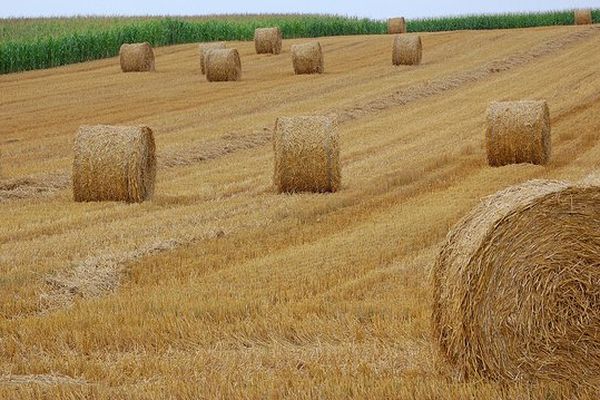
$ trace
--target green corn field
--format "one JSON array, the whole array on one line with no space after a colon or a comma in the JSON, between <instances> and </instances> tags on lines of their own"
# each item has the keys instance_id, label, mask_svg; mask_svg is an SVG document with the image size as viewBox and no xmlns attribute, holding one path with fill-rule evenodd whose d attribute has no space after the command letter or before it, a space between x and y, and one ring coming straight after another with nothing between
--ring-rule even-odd
<instances>
[{"instance_id":1,"label":"green corn field","mask_svg":"<svg viewBox=\"0 0 600 400\"><path fill-rule=\"evenodd\" d=\"M386 33L387 28L386 21L327 15L293 15L254 15L191 17L88 17L36 19L0 19L0 74L45 68L116 56L122 43L139 42L148 42L155 46L223 40L251 40L256 27L279 26L285 38ZM477 15L454 17L445 17L409 20L407 26L408 32L419 32L476 29L500 29L573 24L574 19L572 10L540 13L488 15ZM600 21L600 10L593 10L594 22Z\"/></svg>"}]
</instances>

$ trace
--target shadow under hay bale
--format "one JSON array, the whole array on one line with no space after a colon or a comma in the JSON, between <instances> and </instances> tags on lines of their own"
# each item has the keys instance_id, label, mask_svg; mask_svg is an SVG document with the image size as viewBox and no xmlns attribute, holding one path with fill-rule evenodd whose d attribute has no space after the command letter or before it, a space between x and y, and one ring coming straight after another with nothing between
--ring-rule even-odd
<instances>
[{"instance_id":1,"label":"shadow under hay bale","mask_svg":"<svg viewBox=\"0 0 600 400\"><path fill-rule=\"evenodd\" d=\"M458 223L448 235L433 269L433 322L434 336L445 358L463 380L484 378L500 381L560 381L600 387L600 330L600 186L535 180L502 191L484 200Z\"/></svg>"},{"instance_id":2,"label":"shadow under hay bale","mask_svg":"<svg viewBox=\"0 0 600 400\"><path fill-rule=\"evenodd\" d=\"M397 35L394 40L393 46L392 59L393 65L417 65L421 63L422 55L422 43L420 35Z\"/></svg>"},{"instance_id":3,"label":"shadow under hay bale","mask_svg":"<svg viewBox=\"0 0 600 400\"><path fill-rule=\"evenodd\" d=\"M73 181L73 191L75 201L112 201L141 202L150 198L153 194L156 170L155 144L152 130L147 127L126 127L98 125L98 126L81 126L77 133L74 144Z\"/></svg>"},{"instance_id":4,"label":"shadow under hay bale","mask_svg":"<svg viewBox=\"0 0 600 400\"><path fill-rule=\"evenodd\" d=\"M574 20L576 25L584 25L591 24L593 23L592 18L592 13L591 9L579 9L574 11Z\"/></svg>"},{"instance_id":5,"label":"shadow under hay bale","mask_svg":"<svg viewBox=\"0 0 600 400\"><path fill-rule=\"evenodd\" d=\"M320 74L324 72L324 58L322 49L319 42L311 42L309 43L292 45L291 49L293 66L295 74L311 74L318 73Z\"/></svg>"},{"instance_id":6,"label":"shadow under hay bale","mask_svg":"<svg viewBox=\"0 0 600 400\"><path fill-rule=\"evenodd\" d=\"M206 77L209 82L222 81L237 81L241 79L241 62L239 54L236 49L210 49L205 52L205 59Z\"/></svg>"},{"instance_id":7,"label":"shadow under hay bale","mask_svg":"<svg viewBox=\"0 0 600 400\"><path fill-rule=\"evenodd\" d=\"M199 45L199 50L200 62L201 72L204 76L206 74L205 59L206 53L208 50L219 49L225 49L226 47L225 42L213 42L211 43L203 43Z\"/></svg>"},{"instance_id":8,"label":"shadow under hay bale","mask_svg":"<svg viewBox=\"0 0 600 400\"><path fill-rule=\"evenodd\" d=\"M388 34L399 34L406 33L406 25L404 17L395 17L397 18L392 18L388 19Z\"/></svg>"},{"instance_id":9,"label":"shadow under hay bale","mask_svg":"<svg viewBox=\"0 0 600 400\"><path fill-rule=\"evenodd\" d=\"M145 42L143 43L127 44L123 44L120 48L119 54L120 58L120 65L123 72L142 72L155 71L155 58L153 50L149 43Z\"/></svg>"},{"instance_id":10,"label":"shadow under hay bale","mask_svg":"<svg viewBox=\"0 0 600 400\"><path fill-rule=\"evenodd\" d=\"M273 139L275 157L274 182L278 192L334 192L339 189L341 182L341 169L339 157L339 142L335 118L320 116L300 116L298 117L281 117L277 119Z\"/></svg>"},{"instance_id":11,"label":"shadow under hay bale","mask_svg":"<svg viewBox=\"0 0 600 400\"><path fill-rule=\"evenodd\" d=\"M274 54L280 54L282 46L282 33L279 27L274 27L272 28L259 28L255 29L254 39L256 52L258 54L265 54L269 53Z\"/></svg>"},{"instance_id":12,"label":"shadow under hay bale","mask_svg":"<svg viewBox=\"0 0 600 400\"><path fill-rule=\"evenodd\" d=\"M490 166L500 166L519 163L529 163L543 165L549 161L551 153L551 137L550 114L546 101L515 101L513 102L493 102L488 106L487 115L486 146L488 162Z\"/></svg>"}]
</instances>

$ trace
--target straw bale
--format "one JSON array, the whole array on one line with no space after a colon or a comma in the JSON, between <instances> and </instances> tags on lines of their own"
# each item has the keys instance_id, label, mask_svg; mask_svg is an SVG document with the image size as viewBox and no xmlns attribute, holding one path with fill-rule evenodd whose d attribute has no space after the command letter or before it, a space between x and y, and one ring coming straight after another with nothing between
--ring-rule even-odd
<instances>
[{"instance_id":1,"label":"straw bale","mask_svg":"<svg viewBox=\"0 0 600 400\"><path fill-rule=\"evenodd\" d=\"M500 166L519 163L530 163L544 165L549 161L551 152L551 138L550 115L546 101L516 101L512 102L493 102L488 106L487 115L486 146L488 162L490 166Z\"/></svg>"},{"instance_id":2,"label":"straw bale","mask_svg":"<svg viewBox=\"0 0 600 400\"><path fill-rule=\"evenodd\" d=\"M433 323L434 337L444 357L455 370L457 376L467 380L483 378L499 381L561 381L593 386L600 384L600 258L600 186L576 184L553 181L534 180L504 190L484 200L458 223L447 236L433 269Z\"/></svg>"},{"instance_id":3,"label":"straw bale","mask_svg":"<svg viewBox=\"0 0 600 400\"><path fill-rule=\"evenodd\" d=\"M156 169L155 144L152 130L146 126L134 127L126 127L97 125L99 126L83 126L78 129L74 145L73 180L73 191L75 201L112 201L141 202L150 198L153 194Z\"/></svg>"},{"instance_id":4,"label":"straw bale","mask_svg":"<svg viewBox=\"0 0 600 400\"><path fill-rule=\"evenodd\" d=\"M592 13L591 9L579 9L574 11L574 16L575 24L578 25L582 25L591 24L593 23L592 18Z\"/></svg>"},{"instance_id":5,"label":"straw bale","mask_svg":"<svg viewBox=\"0 0 600 400\"><path fill-rule=\"evenodd\" d=\"M341 170L339 156L339 143L336 122L334 118L322 116L300 116L298 117L281 117L277 119L274 134L274 151L275 155L274 182L279 192L334 192L338 190L341 182Z\"/></svg>"},{"instance_id":6,"label":"straw bale","mask_svg":"<svg viewBox=\"0 0 600 400\"><path fill-rule=\"evenodd\" d=\"M399 34L406 33L406 25L404 17L395 17L397 18L392 18L388 19L388 33L391 34Z\"/></svg>"},{"instance_id":7,"label":"straw bale","mask_svg":"<svg viewBox=\"0 0 600 400\"><path fill-rule=\"evenodd\" d=\"M280 54L282 46L282 33L279 27L273 27L271 28L259 28L255 29L255 33L254 38L256 53L259 54L271 53L274 54Z\"/></svg>"},{"instance_id":8,"label":"straw bale","mask_svg":"<svg viewBox=\"0 0 600 400\"><path fill-rule=\"evenodd\" d=\"M206 52L205 57L205 61L206 77L209 82L218 81L237 81L241 79L241 62L239 52L235 49L211 49Z\"/></svg>"},{"instance_id":9,"label":"straw bale","mask_svg":"<svg viewBox=\"0 0 600 400\"><path fill-rule=\"evenodd\" d=\"M295 74L309 74L318 73L320 74L324 72L324 59L322 49L319 42L310 42L308 43L292 45L291 49L293 65Z\"/></svg>"},{"instance_id":10,"label":"straw bale","mask_svg":"<svg viewBox=\"0 0 600 400\"><path fill-rule=\"evenodd\" d=\"M200 62L201 72L203 75L206 74L205 63L205 54L208 50L217 49L225 49L226 47L225 42L211 42L209 43L203 43L199 45L199 50Z\"/></svg>"},{"instance_id":11,"label":"straw bale","mask_svg":"<svg viewBox=\"0 0 600 400\"><path fill-rule=\"evenodd\" d=\"M393 65L416 65L420 64L422 57L422 43L420 35L397 35L394 40L392 57Z\"/></svg>"},{"instance_id":12,"label":"straw bale","mask_svg":"<svg viewBox=\"0 0 600 400\"><path fill-rule=\"evenodd\" d=\"M138 72L155 71L155 58L153 50L149 43L145 42L144 43L124 44L121 46L119 51L121 68L123 72Z\"/></svg>"}]
</instances>

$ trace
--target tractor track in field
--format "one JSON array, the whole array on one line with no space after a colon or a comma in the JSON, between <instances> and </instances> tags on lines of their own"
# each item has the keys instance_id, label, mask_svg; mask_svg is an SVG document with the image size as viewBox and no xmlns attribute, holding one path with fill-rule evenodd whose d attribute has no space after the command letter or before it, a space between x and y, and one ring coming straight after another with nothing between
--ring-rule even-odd
<instances>
[{"instance_id":1,"label":"tractor track in field","mask_svg":"<svg viewBox=\"0 0 600 400\"><path fill-rule=\"evenodd\" d=\"M593 26L587 29L552 38L526 51L518 52L510 56L484 63L478 67L447 76L397 89L376 99L347 107L329 109L320 112L337 118L340 125L379 112L395 107L403 106L417 101L439 95L485 79L499 73L505 72L525 65L564 49L571 45L588 38L600 31L600 26ZM271 142L272 128L262 127L243 132L228 133L217 139L207 141L182 150L168 151L157 155L159 167L168 168L196 164L220 158L240 151L261 147ZM50 174L22 177L0 182L0 203L7 201L50 196L57 191L67 188L71 183L71 172L63 171Z\"/></svg>"}]
</instances>

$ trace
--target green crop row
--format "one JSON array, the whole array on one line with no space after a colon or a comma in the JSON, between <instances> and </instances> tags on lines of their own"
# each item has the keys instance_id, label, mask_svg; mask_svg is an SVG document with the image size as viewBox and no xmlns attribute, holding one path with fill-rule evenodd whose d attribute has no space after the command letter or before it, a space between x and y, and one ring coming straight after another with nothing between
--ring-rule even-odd
<instances>
[{"instance_id":1,"label":"green crop row","mask_svg":"<svg viewBox=\"0 0 600 400\"><path fill-rule=\"evenodd\" d=\"M287 15L262 16L245 16L160 18L152 17L121 18L117 17L100 18L86 17L31 20L0 20L0 74L28 70L45 68L116 56L122 43L148 42L155 46L222 40L251 40L256 27L279 26L286 38L385 33L387 29L385 21L326 15ZM556 25L570 25L574 23L573 11L556 12L448 17L408 20L407 27L409 32L519 28ZM593 10L593 22L600 22L600 10Z\"/></svg>"}]
</instances>

